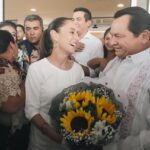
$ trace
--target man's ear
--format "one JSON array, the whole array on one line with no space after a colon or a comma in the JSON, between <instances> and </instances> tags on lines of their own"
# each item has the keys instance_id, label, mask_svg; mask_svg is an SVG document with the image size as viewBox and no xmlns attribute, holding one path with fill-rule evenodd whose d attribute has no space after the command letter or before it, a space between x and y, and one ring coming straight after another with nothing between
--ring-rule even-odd
<instances>
[{"instance_id":1,"label":"man's ear","mask_svg":"<svg viewBox=\"0 0 150 150\"><path fill-rule=\"evenodd\" d=\"M88 28L92 25L92 21L90 20L87 21Z\"/></svg>"},{"instance_id":2,"label":"man's ear","mask_svg":"<svg viewBox=\"0 0 150 150\"><path fill-rule=\"evenodd\" d=\"M144 44L148 42L150 42L150 31L148 30L144 30L140 35L142 39L142 41Z\"/></svg>"}]
</instances>

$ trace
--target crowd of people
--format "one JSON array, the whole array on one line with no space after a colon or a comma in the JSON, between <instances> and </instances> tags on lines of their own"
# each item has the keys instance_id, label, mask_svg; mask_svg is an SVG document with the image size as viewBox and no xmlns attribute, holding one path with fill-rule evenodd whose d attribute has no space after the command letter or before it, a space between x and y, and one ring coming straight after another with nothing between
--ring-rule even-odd
<instances>
[{"instance_id":1,"label":"crowd of people","mask_svg":"<svg viewBox=\"0 0 150 150\"><path fill-rule=\"evenodd\" d=\"M89 29L92 23L92 14L87 8L79 7L73 10L72 18L63 17L59 17L50 22L45 30L43 26L43 21L41 17L37 15L28 15L24 21L24 25L14 23L10 21L4 21L0 23L0 150L65 150L69 149L63 138L52 125L51 118L48 113L52 103L52 99L64 89L72 85L82 82L93 82L97 84L102 84L113 90L116 98L123 106L126 115L124 117L119 128L118 132L113 141L101 147L96 147L91 150L125 150L129 149L136 150L149 150L150 148L150 69L150 14L144 9L140 7L128 7L117 11L114 15L114 19L111 25L104 33L103 42L99 39L90 33Z\"/></svg>"}]
</instances>

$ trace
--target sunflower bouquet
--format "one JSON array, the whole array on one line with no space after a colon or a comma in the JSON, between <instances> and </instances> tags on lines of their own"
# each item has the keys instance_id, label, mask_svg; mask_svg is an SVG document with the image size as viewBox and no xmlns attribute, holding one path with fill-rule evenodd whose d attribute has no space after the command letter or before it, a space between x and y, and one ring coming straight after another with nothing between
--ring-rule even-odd
<instances>
[{"instance_id":1,"label":"sunflower bouquet","mask_svg":"<svg viewBox=\"0 0 150 150\"><path fill-rule=\"evenodd\" d=\"M79 83L68 88L64 90L53 99L52 105L50 109L50 115L52 119L53 124L63 137L67 143L73 147L81 147L81 145L87 147L98 145L103 145L109 143L113 139L115 134L122 119L123 115L123 109L121 104L116 100L112 90L100 84L93 84L93 83L89 85L85 83Z\"/></svg>"}]
</instances>

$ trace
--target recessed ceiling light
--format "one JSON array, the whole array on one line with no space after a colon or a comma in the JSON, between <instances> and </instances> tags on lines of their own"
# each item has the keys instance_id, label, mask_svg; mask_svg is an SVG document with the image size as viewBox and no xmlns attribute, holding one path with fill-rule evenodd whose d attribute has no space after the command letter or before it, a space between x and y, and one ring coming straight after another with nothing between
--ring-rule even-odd
<instances>
[{"instance_id":1,"label":"recessed ceiling light","mask_svg":"<svg viewBox=\"0 0 150 150\"><path fill-rule=\"evenodd\" d=\"M31 8L30 11L35 12L37 11L35 8Z\"/></svg>"},{"instance_id":2,"label":"recessed ceiling light","mask_svg":"<svg viewBox=\"0 0 150 150\"><path fill-rule=\"evenodd\" d=\"M121 4L117 4L117 7L121 8L124 7L124 4L120 3Z\"/></svg>"}]
</instances>

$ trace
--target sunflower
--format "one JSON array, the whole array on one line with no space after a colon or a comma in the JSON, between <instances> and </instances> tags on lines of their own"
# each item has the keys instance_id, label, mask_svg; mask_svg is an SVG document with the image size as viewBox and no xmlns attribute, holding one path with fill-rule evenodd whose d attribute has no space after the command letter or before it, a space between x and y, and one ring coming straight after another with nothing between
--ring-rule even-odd
<instances>
[{"instance_id":1,"label":"sunflower","mask_svg":"<svg viewBox=\"0 0 150 150\"><path fill-rule=\"evenodd\" d=\"M74 103L75 107L76 108L83 107L83 108L89 105L90 101L91 103L95 103L96 100L94 96L91 91L87 90L88 91L74 92L70 93L68 97L68 101L70 101Z\"/></svg>"},{"instance_id":2,"label":"sunflower","mask_svg":"<svg viewBox=\"0 0 150 150\"><path fill-rule=\"evenodd\" d=\"M94 121L94 117L91 116L91 112L89 111L90 112L86 112L81 108L75 111L71 111L67 112L67 114L62 116L60 119L61 123L62 124L60 124L62 128L63 128L68 132L73 134L74 136L79 135L83 135L87 134L90 130L93 122Z\"/></svg>"},{"instance_id":3,"label":"sunflower","mask_svg":"<svg viewBox=\"0 0 150 150\"><path fill-rule=\"evenodd\" d=\"M53 99L52 105L50 110L50 114L54 125L68 144L70 146L76 149L81 149L82 145L84 149L88 149L94 145L98 145L102 146L110 142L113 138L122 119L124 113L123 111L123 107L116 99L112 90L100 84L96 84L90 83L92 84L79 83L68 88L64 90L58 95Z\"/></svg>"},{"instance_id":4,"label":"sunflower","mask_svg":"<svg viewBox=\"0 0 150 150\"><path fill-rule=\"evenodd\" d=\"M107 97L103 96L97 100L97 105L96 103L97 110L97 114L99 119L103 121L104 120L106 120L107 123L112 124L116 122L117 118L117 116L115 112L116 112L116 108L114 104L111 103L111 102Z\"/></svg>"}]
</instances>

